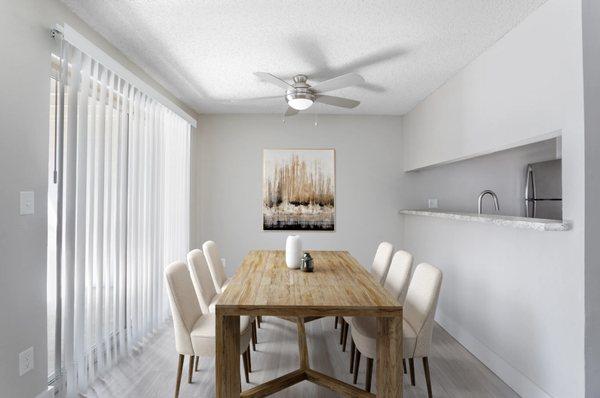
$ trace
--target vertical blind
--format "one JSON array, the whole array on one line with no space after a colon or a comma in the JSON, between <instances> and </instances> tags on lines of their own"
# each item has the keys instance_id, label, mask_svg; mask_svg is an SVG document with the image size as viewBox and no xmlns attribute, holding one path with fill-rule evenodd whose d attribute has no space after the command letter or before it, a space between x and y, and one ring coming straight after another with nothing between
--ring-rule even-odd
<instances>
[{"instance_id":1,"label":"vertical blind","mask_svg":"<svg viewBox=\"0 0 600 398\"><path fill-rule=\"evenodd\" d=\"M57 121L58 125L57 160L57 262L60 266L62 356L67 395L72 396L85 389L96 377L138 346L168 318L168 304L163 281L163 267L172 261L184 259L189 246L189 154L190 124L179 116L64 40L61 44Z\"/></svg>"}]
</instances>

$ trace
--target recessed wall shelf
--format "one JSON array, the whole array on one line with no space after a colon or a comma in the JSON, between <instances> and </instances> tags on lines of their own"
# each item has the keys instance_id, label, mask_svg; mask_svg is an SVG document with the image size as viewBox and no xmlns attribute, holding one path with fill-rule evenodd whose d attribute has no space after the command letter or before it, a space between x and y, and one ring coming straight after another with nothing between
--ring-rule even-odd
<instances>
[{"instance_id":1,"label":"recessed wall shelf","mask_svg":"<svg viewBox=\"0 0 600 398\"><path fill-rule=\"evenodd\" d=\"M541 231L565 231L571 228L570 223L566 221L509 216L492 214L482 214L459 212L424 210L407 210L399 210L399 214L418 216L422 216L440 218L461 221L485 223L490 223L501 226L523 229L531 229Z\"/></svg>"}]
</instances>

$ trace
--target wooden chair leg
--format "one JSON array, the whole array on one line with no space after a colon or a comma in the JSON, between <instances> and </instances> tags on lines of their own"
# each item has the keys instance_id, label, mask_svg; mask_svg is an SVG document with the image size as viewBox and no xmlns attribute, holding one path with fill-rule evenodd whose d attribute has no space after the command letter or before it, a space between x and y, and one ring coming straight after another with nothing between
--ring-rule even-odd
<instances>
[{"instance_id":1,"label":"wooden chair leg","mask_svg":"<svg viewBox=\"0 0 600 398\"><path fill-rule=\"evenodd\" d=\"M354 373L353 384L356 384L357 382L358 375L359 371L360 360L361 354L359 350L357 348L356 353L355 360Z\"/></svg>"},{"instance_id":2,"label":"wooden chair leg","mask_svg":"<svg viewBox=\"0 0 600 398\"><path fill-rule=\"evenodd\" d=\"M179 354L178 366L176 380L175 393L174 398L178 398L179 394L180 387L183 368L185 356L181 354Z\"/></svg>"},{"instance_id":3,"label":"wooden chair leg","mask_svg":"<svg viewBox=\"0 0 600 398\"><path fill-rule=\"evenodd\" d=\"M370 392L371 388L372 375L373 367L373 359L371 358L367 358L366 380L365 386L365 390L369 392Z\"/></svg>"},{"instance_id":4,"label":"wooden chair leg","mask_svg":"<svg viewBox=\"0 0 600 398\"><path fill-rule=\"evenodd\" d=\"M341 345L343 341L343 334L345 322L343 318L344 317L340 318L341 325L340 328L340 339L339 344Z\"/></svg>"},{"instance_id":5,"label":"wooden chair leg","mask_svg":"<svg viewBox=\"0 0 600 398\"><path fill-rule=\"evenodd\" d=\"M200 357L196 356L195 361L195 371L198 372L199 370L199 358Z\"/></svg>"},{"instance_id":6,"label":"wooden chair leg","mask_svg":"<svg viewBox=\"0 0 600 398\"><path fill-rule=\"evenodd\" d=\"M432 390L430 374L429 368L428 357L423 357L422 360L424 369L426 384L427 384L428 398L432 398Z\"/></svg>"},{"instance_id":7,"label":"wooden chair leg","mask_svg":"<svg viewBox=\"0 0 600 398\"><path fill-rule=\"evenodd\" d=\"M337 315L335 318L334 325L334 329L337 329L338 325L339 318Z\"/></svg>"},{"instance_id":8,"label":"wooden chair leg","mask_svg":"<svg viewBox=\"0 0 600 398\"><path fill-rule=\"evenodd\" d=\"M413 358L409 358L409 365L410 375L411 385L414 386L415 386L415 382L414 365L414 360Z\"/></svg>"},{"instance_id":9,"label":"wooden chair leg","mask_svg":"<svg viewBox=\"0 0 600 398\"><path fill-rule=\"evenodd\" d=\"M258 328L261 328L262 316L257 316L256 321L257 319L257 324Z\"/></svg>"},{"instance_id":10,"label":"wooden chair leg","mask_svg":"<svg viewBox=\"0 0 600 398\"><path fill-rule=\"evenodd\" d=\"M342 351L345 352L346 348L348 332L349 332L349 325L350 324L346 323L344 325L345 328L343 334L343 342Z\"/></svg>"},{"instance_id":11,"label":"wooden chair leg","mask_svg":"<svg viewBox=\"0 0 600 398\"><path fill-rule=\"evenodd\" d=\"M194 361L195 357L194 355L190 355L189 358L189 364L188 379L188 383L190 383L192 382L192 378L194 367Z\"/></svg>"},{"instance_id":12,"label":"wooden chair leg","mask_svg":"<svg viewBox=\"0 0 600 398\"><path fill-rule=\"evenodd\" d=\"M252 339L251 337L252 343L252 347L253 351L256 351L257 337L256 320L252 323L251 328Z\"/></svg>"},{"instance_id":13,"label":"wooden chair leg","mask_svg":"<svg viewBox=\"0 0 600 398\"><path fill-rule=\"evenodd\" d=\"M248 361L248 357L247 355L249 351L248 348L242 355L244 372L245 378L246 383L249 383Z\"/></svg>"},{"instance_id":14,"label":"wooden chair leg","mask_svg":"<svg viewBox=\"0 0 600 398\"><path fill-rule=\"evenodd\" d=\"M252 371L251 358L251 352L248 348L247 354L248 352L248 370L251 374Z\"/></svg>"},{"instance_id":15,"label":"wooden chair leg","mask_svg":"<svg viewBox=\"0 0 600 398\"><path fill-rule=\"evenodd\" d=\"M403 359L402 361L403 365L403 370L404 374L407 374L406 362L404 358Z\"/></svg>"},{"instance_id":16,"label":"wooden chair leg","mask_svg":"<svg viewBox=\"0 0 600 398\"><path fill-rule=\"evenodd\" d=\"M356 347L354 342L351 337L351 347L350 366L350 371L351 375L353 373L354 361Z\"/></svg>"}]
</instances>

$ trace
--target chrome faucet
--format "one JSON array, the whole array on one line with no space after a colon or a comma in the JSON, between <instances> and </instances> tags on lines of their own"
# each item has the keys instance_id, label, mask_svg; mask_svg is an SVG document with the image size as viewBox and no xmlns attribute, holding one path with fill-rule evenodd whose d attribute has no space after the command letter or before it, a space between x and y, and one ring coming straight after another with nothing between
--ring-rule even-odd
<instances>
[{"instance_id":1,"label":"chrome faucet","mask_svg":"<svg viewBox=\"0 0 600 398\"><path fill-rule=\"evenodd\" d=\"M489 190L485 190L480 193L480 194L478 198L478 214L482 214L482 203L484 196L488 195L488 194L493 198L494 204L496 211L499 211L499 204L497 195L493 191Z\"/></svg>"}]
</instances>

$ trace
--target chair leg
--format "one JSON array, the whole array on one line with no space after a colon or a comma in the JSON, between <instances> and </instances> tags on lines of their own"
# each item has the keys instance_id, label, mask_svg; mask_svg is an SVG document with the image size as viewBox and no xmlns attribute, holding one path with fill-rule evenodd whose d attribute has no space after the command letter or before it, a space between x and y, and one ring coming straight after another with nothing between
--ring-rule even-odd
<instances>
[{"instance_id":1,"label":"chair leg","mask_svg":"<svg viewBox=\"0 0 600 398\"><path fill-rule=\"evenodd\" d=\"M350 324L346 323L344 325L343 340L343 344L342 351L345 352L346 348L348 332L349 332L349 325Z\"/></svg>"},{"instance_id":2,"label":"chair leg","mask_svg":"<svg viewBox=\"0 0 600 398\"><path fill-rule=\"evenodd\" d=\"M248 348L242 355L244 372L245 378L246 383L249 383L248 361L248 357L247 355L249 351Z\"/></svg>"},{"instance_id":3,"label":"chair leg","mask_svg":"<svg viewBox=\"0 0 600 398\"><path fill-rule=\"evenodd\" d=\"M195 356L194 355L190 355L189 358L189 364L188 379L188 383L191 383L192 381L192 376L194 368L194 360Z\"/></svg>"},{"instance_id":4,"label":"chair leg","mask_svg":"<svg viewBox=\"0 0 600 398\"><path fill-rule=\"evenodd\" d=\"M247 354L248 358L248 370L251 374L252 370L251 359L251 353L250 349L247 350L248 356Z\"/></svg>"},{"instance_id":5,"label":"chair leg","mask_svg":"<svg viewBox=\"0 0 600 398\"><path fill-rule=\"evenodd\" d=\"M430 374L429 368L428 357L424 357L422 358L424 370L427 387L428 394L428 398L432 398L432 390Z\"/></svg>"},{"instance_id":6,"label":"chair leg","mask_svg":"<svg viewBox=\"0 0 600 398\"><path fill-rule=\"evenodd\" d=\"M256 321L257 319L257 324L258 328L261 328L262 316L257 316Z\"/></svg>"},{"instance_id":7,"label":"chair leg","mask_svg":"<svg viewBox=\"0 0 600 398\"><path fill-rule=\"evenodd\" d=\"M407 374L406 362L404 358L403 359L402 361L403 365L403 373L406 374Z\"/></svg>"},{"instance_id":8,"label":"chair leg","mask_svg":"<svg viewBox=\"0 0 600 398\"><path fill-rule=\"evenodd\" d=\"M341 325L340 328L340 339L339 344L341 345L343 341L343 334L345 322L343 318L340 318Z\"/></svg>"},{"instance_id":9,"label":"chair leg","mask_svg":"<svg viewBox=\"0 0 600 398\"><path fill-rule=\"evenodd\" d=\"M179 354L178 366L176 380L175 393L174 398L178 398L179 394L180 387L183 368L185 356L181 354Z\"/></svg>"},{"instance_id":10,"label":"chair leg","mask_svg":"<svg viewBox=\"0 0 600 398\"><path fill-rule=\"evenodd\" d=\"M354 373L353 384L356 384L357 382L358 375L359 371L360 360L361 354L359 350L357 348L356 353L355 360Z\"/></svg>"},{"instance_id":11,"label":"chair leg","mask_svg":"<svg viewBox=\"0 0 600 398\"><path fill-rule=\"evenodd\" d=\"M354 360L356 348L355 344L352 338L351 339L351 347L350 366L350 372L352 375L353 371L354 365Z\"/></svg>"},{"instance_id":12,"label":"chair leg","mask_svg":"<svg viewBox=\"0 0 600 398\"><path fill-rule=\"evenodd\" d=\"M256 351L257 337L256 320L252 323L251 328L252 339L251 337L252 343L252 347L253 351Z\"/></svg>"},{"instance_id":13,"label":"chair leg","mask_svg":"<svg viewBox=\"0 0 600 398\"><path fill-rule=\"evenodd\" d=\"M373 367L373 359L371 358L367 358L366 380L365 386L365 390L369 392L370 392L371 388L371 384Z\"/></svg>"},{"instance_id":14,"label":"chair leg","mask_svg":"<svg viewBox=\"0 0 600 398\"><path fill-rule=\"evenodd\" d=\"M334 322L334 329L337 329L338 325L339 318L340 317L336 316Z\"/></svg>"},{"instance_id":15,"label":"chair leg","mask_svg":"<svg viewBox=\"0 0 600 398\"><path fill-rule=\"evenodd\" d=\"M198 372L199 370L199 358L200 357L196 356L195 361L195 371Z\"/></svg>"},{"instance_id":16,"label":"chair leg","mask_svg":"<svg viewBox=\"0 0 600 398\"><path fill-rule=\"evenodd\" d=\"M410 375L411 385L414 386L415 386L415 382L414 365L414 360L413 358L409 358L409 365Z\"/></svg>"}]
</instances>

